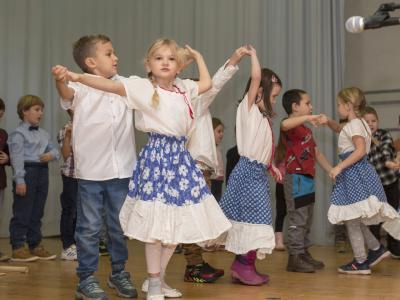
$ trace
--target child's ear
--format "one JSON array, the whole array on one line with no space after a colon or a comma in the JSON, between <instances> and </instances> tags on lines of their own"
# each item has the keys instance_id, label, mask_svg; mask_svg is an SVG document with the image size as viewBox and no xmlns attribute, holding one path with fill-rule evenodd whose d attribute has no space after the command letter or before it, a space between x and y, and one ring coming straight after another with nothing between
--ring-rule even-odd
<instances>
[{"instance_id":1,"label":"child's ear","mask_svg":"<svg viewBox=\"0 0 400 300\"><path fill-rule=\"evenodd\" d=\"M87 57L84 62L89 69L94 69L96 66L97 65L95 59L91 57Z\"/></svg>"},{"instance_id":2,"label":"child's ear","mask_svg":"<svg viewBox=\"0 0 400 300\"><path fill-rule=\"evenodd\" d=\"M151 72L150 65L149 67L148 61L145 61L145 65L144 63L146 70L146 72L149 73Z\"/></svg>"},{"instance_id":3,"label":"child's ear","mask_svg":"<svg viewBox=\"0 0 400 300\"><path fill-rule=\"evenodd\" d=\"M298 111L297 110L298 104L295 102L293 102L292 105L292 112Z\"/></svg>"}]
</instances>

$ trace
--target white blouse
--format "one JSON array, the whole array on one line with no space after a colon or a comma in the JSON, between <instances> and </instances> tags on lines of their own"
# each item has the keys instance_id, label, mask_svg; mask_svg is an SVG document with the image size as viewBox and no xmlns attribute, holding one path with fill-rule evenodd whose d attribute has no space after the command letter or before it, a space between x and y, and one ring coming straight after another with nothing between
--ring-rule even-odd
<instances>
[{"instance_id":1,"label":"white blouse","mask_svg":"<svg viewBox=\"0 0 400 300\"><path fill-rule=\"evenodd\" d=\"M352 120L345 125L340 132L338 140L338 150L340 154L345 152L354 151L355 149L352 139L353 136L361 136L365 139L366 147L366 153L368 154L370 150L371 142L371 132L369 127L365 120L357 118Z\"/></svg>"},{"instance_id":2,"label":"white blouse","mask_svg":"<svg viewBox=\"0 0 400 300\"><path fill-rule=\"evenodd\" d=\"M273 151L273 140L272 131L268 119L262 115L255 103L249 109L248 104L248 96L246 95L239 105L237 110L236 125L236 136L239 155L249 158L251 160L255 160L265 165L269 165L271 162L271 158Z\"/></svg>"},{"instance_id":3,"label":"white blouse","mask_svg":"<svg viewBox=\"0 0 400 300\"><path fill-rule=\"evenodd\" d=\"M192 100L192 103L196 119L196 125L189 139L188 145L188 149L193 158L197 161L202 162L212 169L216 170L218 163L218 161L211 114L209 108L215 98L227 81L236 73L239 68L236 66L226 66L226 62L215 74L212 79L213 87L208 91L200 95Z\"/></svg>"},{"instance_id":4,"label":"white blouse","mask_svg":"<svg viewBox=\"0 0 400 300\"><path fill-rule=\"evenodd\" d=\"M188 136L193 129L194 125L194 117L192 105L190 100L198 95L198 87L197 83L191 80L182 80L177 78L174 83L174 90L169 91L157 86L157 90L159 97L159 104L157 108L152 107L152 98L155 89L149 79L141 78L134 76L121 80L125 88L127 96L125 99L129 108L135 110L135 125L138 130L145 132L153 132L170 136Z\"/></svg>"}]
</instances>

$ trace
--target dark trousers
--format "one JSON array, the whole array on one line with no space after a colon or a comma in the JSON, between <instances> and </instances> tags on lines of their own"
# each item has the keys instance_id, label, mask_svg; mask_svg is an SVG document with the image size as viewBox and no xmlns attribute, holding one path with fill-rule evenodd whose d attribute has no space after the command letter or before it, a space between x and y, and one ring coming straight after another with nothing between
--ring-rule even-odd
<instances>
[{"instance_id":1,"label":"dark trousers","mask_svg":"<svg viewBox=\"0 0 400 300\"><path fill-rule=\"evenodd\" d=\"M284 219L286 215L286 205L285 201L284 188L283 184L279 183L276 183L275 195L276 197L276 209L275 228L275 232L281 232L283 231L283 227Z\"/></svg>"},{"instance_id":2,"label":"dark trousers","mask_svg":"<svg viewBox=\"0 0 400 300\"><path fill-rule=\"evenodd\" d=\"M211 192L218 202L220 201L222 194L222 186L224 181L222 180L216 180L212 179L211 182Z\"/></svg>"},{"instance_id":3,"label":"dark trousers","mask_svg":"<svg viewBox=\"0 0 400 300\"><path fill-rule=\"evenodd\" d=\"M62 209L60 223L60 231L63 249L67 249L76 242L74 238L76 224L77 212L78 181L75 178L62 175L63 186L63 190L60 196L61 206Z\"/></svg>"},{"instance_id":4,"label":"dark trousers","mask_svg":"<svg viewBox=\"0 0 400 300\"><path fill-rule=\"evenodd\" d=\"M12 209L13 211L13 216L10 222L9 231L10 229L10 242L13 250L21 248L27 243L30 249L32 249L39 245L42 239L41 228L41 220L43 216L45 204L47 198L49 181L48 171L48 167L47 163L25 163L25 170L26 196L16 195L15 190L16 185L13 182L13 196L14 200Z\"/></svg>"},{"instance_id":5,"label":"dark trousers","mask_svg":"<svg viewBox=\"0 0 400 300\"><path fill-rule=\"evenodd\" d=\"M388 185L384 185L383 187L387 198L388 203L397 211L399 207L399 199L400 195L399 190L399 185L398 187L399 181L397 180L393 183ZM388 234L387 237L387 247L389 251L395 255L400 255L400 241L395 240L393 237ZM370 229L373 234L378 240L379 242L380 238L380 232L381 224L376 224L378 225L372 225L371 224Z\"/></svg>"}]
</instances>

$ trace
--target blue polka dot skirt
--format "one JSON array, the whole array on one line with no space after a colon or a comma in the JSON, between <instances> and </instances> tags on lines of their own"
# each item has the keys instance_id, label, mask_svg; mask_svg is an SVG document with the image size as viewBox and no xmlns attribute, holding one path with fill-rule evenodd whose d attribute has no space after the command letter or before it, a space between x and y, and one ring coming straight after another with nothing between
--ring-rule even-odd
<instances>
[{"instance_id":1,"label":"blue polka dot skirt","mask_svg":"<svg viewBox=\"0 0 400 300\"><path fill-rule=\"evenodd\" d=\"M201 242L216 238L231 226L210 191L202 173L197 167L193 159L185 147L186 137L167 136L155 133L151 133L147 144L142 150L139 155L138 161L129 184L129 190L127 198L121 210L120 219L122 227L126 236L148 242L161 241L166 244L188 243Z\"/></svg>"},{"instance_id":2,"label":"blue polka dot skirt","mask_svg":"<svg viewBox=\"0 0 400 300\"><path fill-rule=\"evenodd\" d=\"M336 181L331 196L331 205L328 212L328 218L331 223L336 224L342 223L343 221L361 218L362 222L368 225L375 224L397 218L398 214L387 202L386 196L379 177L374 168L368 161L367 156L364 156L362 159L344 170L336 177ZM345 159L353 152L348 152L338 155L341 160Z\"/></svg>"},{"instance_id":3,"label":"blue polka dot skirt","mask_svg":"<svg viewBox=\"0 0 400 300\"><path fill-rule=\"evenodd\" d=\"M258 257L263 259L263 254L270 253L275 246L274 235L272 227L272 220L269 183L266 166L250 159L242 156L230 176L225 194L221 198L220 205L227 218L231 221L233 226L228 233L225 244L226 249L237 254L244 254L252 250L258 250Z\"/></svg>"}]
</instances>

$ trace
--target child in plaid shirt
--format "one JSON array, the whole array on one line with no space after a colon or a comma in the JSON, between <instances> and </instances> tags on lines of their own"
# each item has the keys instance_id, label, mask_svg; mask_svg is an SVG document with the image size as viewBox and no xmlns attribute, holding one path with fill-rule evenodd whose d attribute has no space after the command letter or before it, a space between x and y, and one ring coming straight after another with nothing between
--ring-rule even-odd
<instances>
[{"instance_id":1,"label":"child in plaid shirt","mask_svg":"<svg viewBox=\"0 0 400 300\"><path fill-rule=\"evenodd\" d=\"M396 154L392 137L388 131L379 128L379 119L376 110L371 107L366 107L363 116L367 122L371 130L372 138L371 148L368 157L369 161L374 167L380 178L389 204L397 210L399 207L399 189L398 185L399 181L399 172L388 167L387 163L395 160ZM394 239L388 233L387 238L387 247L394 257L400 257L400 242ZM370 230L379 241L380 238L380 224L370 226Z\"/></svg>"},{"instance_id":2,"label":"child in plaid shirt","mask_svg":"<svg viewBox=\"0 0 400 300\"><path fill-rule=\"evenodd\" d=\"M76 204L77 196L77 179L75 178L74 161L74 157L72 147L72 127L73 111L69 109L67 112L70 117L70 121L60 130L57 138L63 158L63 162L60 166L61 173L63 184L63 190L60 196L61 205L62 209L60 223L60 230L63 249L61 253L61 259L73 261L77 259L77 253L74 236L77 216Z\"/></svg>"}]
</instances>

